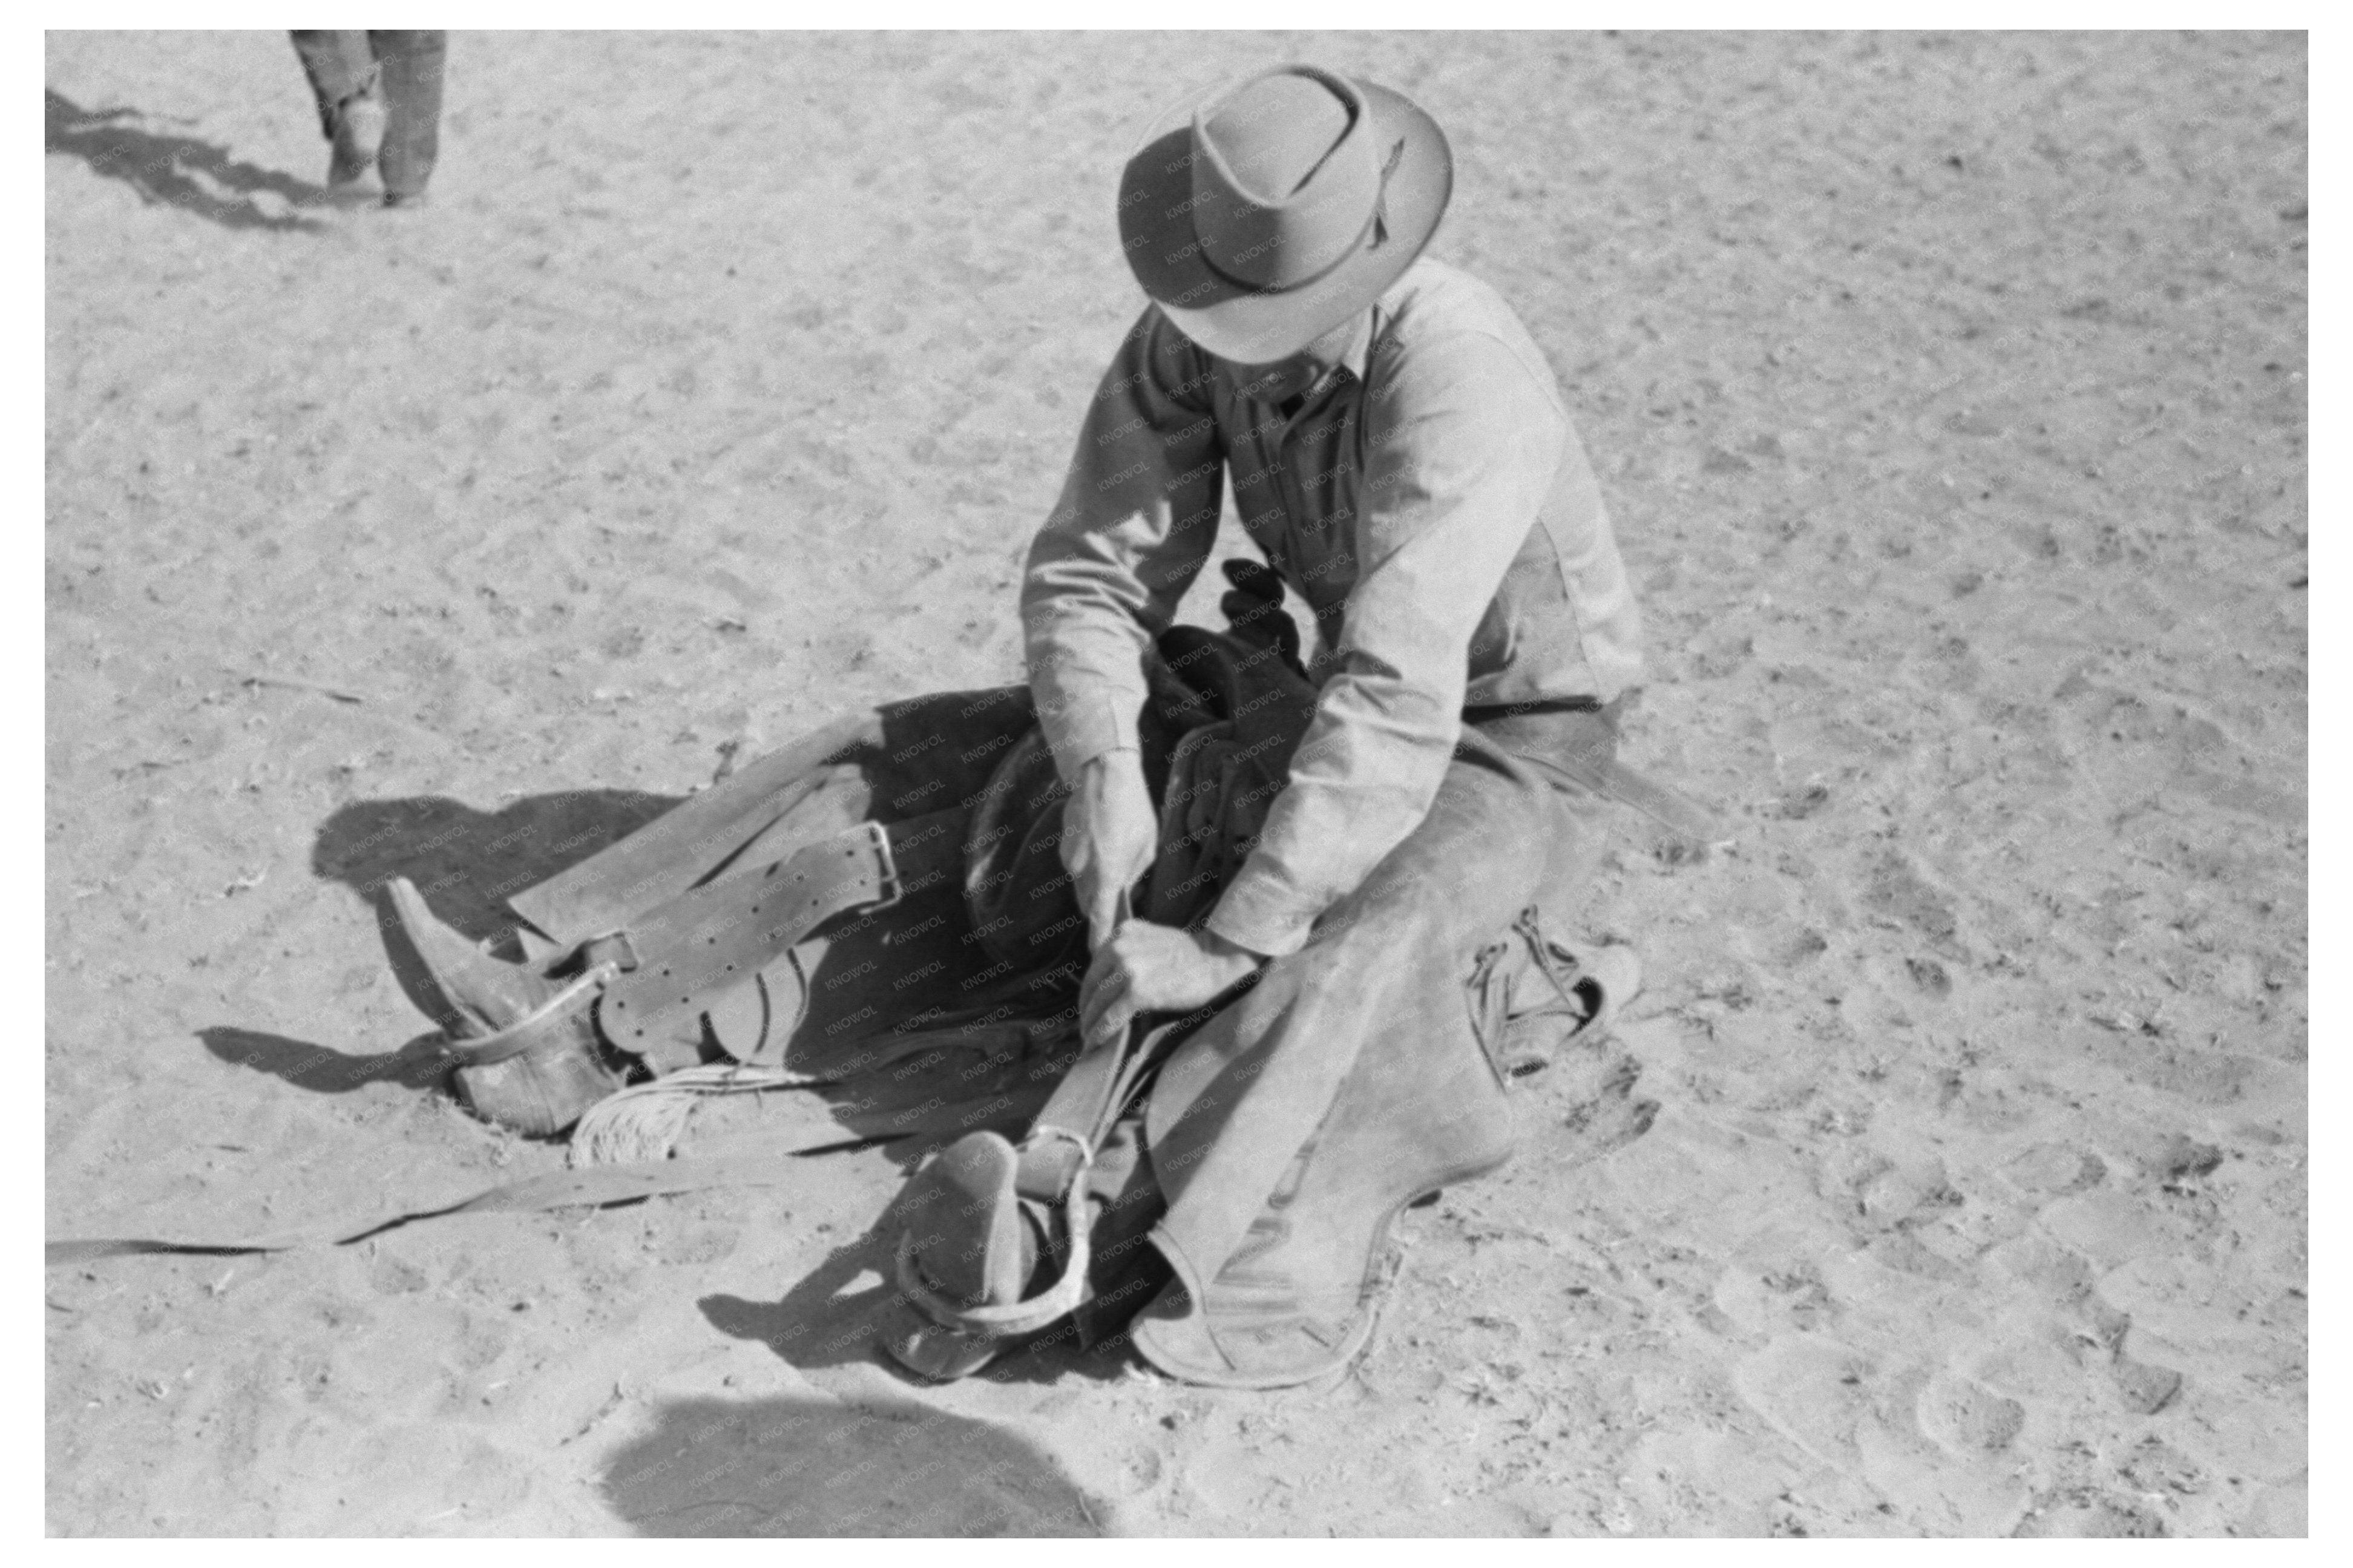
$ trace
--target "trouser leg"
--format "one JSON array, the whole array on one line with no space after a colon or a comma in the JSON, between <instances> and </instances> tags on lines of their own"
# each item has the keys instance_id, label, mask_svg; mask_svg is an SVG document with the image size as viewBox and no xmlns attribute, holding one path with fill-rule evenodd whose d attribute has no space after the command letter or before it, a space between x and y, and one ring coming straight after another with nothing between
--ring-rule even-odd
<instances>
[{"instance_id":1,"label":"trouser leg","mask_svg":"<svg viewBox=\"0 0 2353 1568\"><path fill-rule=\"evenodd\" d=\"M1514 1131L1499 1066L1475 1022L1468 981L1479 956L1530 903L1558 912L1582 897L1576 868L1591 863L1600 802L1552 767L1468 734L1427 819L1351 897L1328 911L1302 952L1270 966L1259 984L1172 1058L1150 1098L1145 1134L1152 1168L1169 1205L1150 1237L1178 1278L1134 1329L1135 1347L1164 1372L1190 1381L1238 1386L1278 1387L1322 1375L1357 1354L1372 1324L1368 1302L1392 1216L1410 1197L1492 1171L1510 1155ZM1614 750L1614 727L1590 713L1554 716L1535 741L1580 740Z\"/></svg>"},{"instance_id":2,"label":"trouser leg","mask_svg":"<svg viewBox=\"0 0 2353 1568\"><path fill-rule=\"evenodd\" d=\"M1554 838L1577 829L1561 795L1524 768L1457 759L1451 766L1428 817L1356 890L1324 916L1304 948L1269 965L1257 986L1203 1029L1167 1067L1152 1096L1146 1142L1169 1209L1154 1239L1179 1268L1208 1280L1234 1251L1303 1142L1313 1133L1374 1034L1403 1031L1433 1057L1476 1047L1462 982L1479 948L1503 931L1538 892Z\"/></svg>"},{"instance_id":3,"label":"trouser leg","mask_svg":"<svg viewBox=\"0 0 2353 1568\"><path fill-rule=\"evenodd\" d=\"M323 136L333 139L336 108L347 99L364 90L374 79L376 68L370 47L369 35L363 31L294 30L290 35L314 95Z\"/></svg>"},{"instance_id":4,"label":"trouser leg","mask_svg":"<svg viewBox=\"0 0 2353 1568\"><path fill-rule=\"evenodd\" d=\"M414 197L424 193L437 160L447 36L442 30L394 31L379 30L367 33L367 43L381 69L387 120L378 166L388 197Z\"/></svg>"}]
</instances>

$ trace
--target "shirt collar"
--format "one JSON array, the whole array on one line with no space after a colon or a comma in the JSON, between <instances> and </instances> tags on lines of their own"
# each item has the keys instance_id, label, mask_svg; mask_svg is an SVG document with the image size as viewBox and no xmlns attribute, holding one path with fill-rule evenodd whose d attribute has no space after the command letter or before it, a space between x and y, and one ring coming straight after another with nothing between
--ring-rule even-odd
<instances>
[{"instance_id":1,"label":"shirt collar","mask_svg":"<svg viewBox=\"0 0 2353 1568\"><path fill-rule=\"evenodd\" d=\"M1359 315L1355 333L1340 362L1329 371L1308 391L1308 401L1314 402L1336 384L1342 370L1359 383L1364 380L1371 344L1375 335L1375 310L1369 309Z\"/></svg>"},{"instance_id":2,"label":"shirt collar","mask_svg":"<svg viewBox=\"0 0 2353 1568\"><path fill-rule=\"evenodd\" d=\"M1376 335L1375 309L1369 309L1359 315L1355 334L1341 359L1303 394L1302 413L1317 404L1340 385L1343 372L1358 383L1364 380L1371 345Z\"/></svg>"},{"instance_id":3,"label":"shirt collar","mask_svg":"<svg viewBox=\"0 0 2353 1568\"><path fill-rule=\"evenodd\" d=\"M1375 334L1375 318L1377 307L1366 310L1359 316L1355 335L1337 369L1345 369L1360 383L1364 379L1371 344Z\"/></svg>"}]
</instances>

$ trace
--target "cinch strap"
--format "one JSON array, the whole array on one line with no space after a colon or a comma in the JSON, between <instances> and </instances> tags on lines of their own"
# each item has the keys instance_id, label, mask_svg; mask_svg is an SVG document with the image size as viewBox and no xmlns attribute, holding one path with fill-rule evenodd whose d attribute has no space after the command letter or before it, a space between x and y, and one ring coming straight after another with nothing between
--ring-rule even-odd
<instances>
[{"instance_id":1,"label":"cinch strap","mask_svg":"<svg viewBox=\"0 0 2353 1568\"><path fill-rule=\"evenodd\" d=\"M782 1184L801 1178L783 1156L839 1147L837 1139L807 1149L768 1151L702 1160L670 1160L556 1172L509 1183L454 1203L396 1215L355 1217L264 1236L199 1240L132 1237L79 1238L45 1243L45 1266L70 1264L127 1255L183 1253L225 1255L275 1252L310 1247L349 1244L416 1221L467 1212L538 1212L570 1206L599 1206L709 1188Z\"/></svg>"},{"instance_id":2,"label":"cinch strap","mask_svg":"<svg viewBox=\"0 0 2353 1568\"><path fill-rule=\"evenodd\" d=\"M606 1040L619 1050L639 1055L671 1039L700 1044L702 1015L733 990L754 984L758 973L829 919L854 909L887 909L902 896L901 881L884 825L870 820L807 846L765 870L726 877L685 894L635 923L628 935L644 962L611 982L601 1005L599 1023Z\"/></svg>"}]
</instances>

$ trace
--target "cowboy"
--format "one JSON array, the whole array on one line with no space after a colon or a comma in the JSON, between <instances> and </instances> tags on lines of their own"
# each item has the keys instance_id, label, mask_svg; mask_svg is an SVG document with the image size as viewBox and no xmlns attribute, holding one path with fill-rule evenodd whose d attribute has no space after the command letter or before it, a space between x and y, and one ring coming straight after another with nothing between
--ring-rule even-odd
<instances>
[{"instance_id":1,"label":"cowboy","mask_svg":"<svg viewBox=\"0 0 2353 1568\"><path fill-rule=\"evenodd\" d=\"M1198 1382L1265 1385L1301 1381L1351 1356L1366 1333L1365 1236L1314 1237L1274 1211L1287 1190L1298 1218L1320 1179L1382 1189L1330 1195L1324 1212L1379 1223L1415 1193L1501 1162L1493 1086L1463 1065L1462 976L1473 954L1530 904L1573 905L1594 843L1595 770L1615 756L1617 700L1640 674L1639 615L1595 479L1541 351L1493 289L1423 254L1451 194L1451 154L1437 124L1399 93L1307 65L1269 69L1169 112L1126 163L1117 206L1124 253L1150 301L1121 342L1085 419L1060 501L1031 548L1021 600L1032 691L1070 800L1060 847L1093 938L1081 1014L1092 1047L1119 1039L1139 1015L1187 1013L1256 979L1154 1090L1153 1158L1170 1207L1151 1236L1178 1279L1134 1329L1136 1346L1162 1370ZM1138 661L1211 552L1225 479L1244 531L1315 623L1317 707L1253 850L1198 930L1122 919L1125 893L1152 862L1157 821L1134 737L1146 689Z\"/></svg>"},{"instance_id":2,"label":"cowboy","mask_svg":"<svg viewBox=\"0 0 2353 1568\"><path fill-rule=\"evenodd\" d=\"M1587 1028L1639 983L1625 949L1576 954L1537 924L1580 896L1605 796L1625 794L1615 759L1617 700L1639 672L1637 616L1597 488L1538 349L1493 289L1419 256L1447 205L1451 161L1437 126L1397 93L1296 66L1257 76L1157 125L1127 166L1119 211L1127 256L1151 300L1104 374L1057 508L1033 546L1023 594L1029 689L935 695L844 717L512 900L530 964L500 963L436 920L417 890L396 879L389 899L477 1110L526 1131L558 1132L630 1074L859 1049L882 1031L1026 1008L1060 1030L1079 925L1089 939L1077 1020L1092 1050L1068 1069L1021 1148L982 1128L941 1152L912 1183L889 1353L927 1377L965 1375L1027 1325L1070 1313L1091 1342L1120 1331L1160 1371L1198 1384L1271 1388L1345 1368L1369 1338L1391 1222L1405 1203L1500 1166L1514 1146L1502 1034L1514 1015L1509 931ZM1228 566L1236 637L1169 624L1213 545L1225 479L1267 567ZM1303 601L1320 635L1311 661L1279 608L1286 590ZM1033 1225L1040 1194L1057 1199L1062 1231Z\"/></svg>"}]
</instances>

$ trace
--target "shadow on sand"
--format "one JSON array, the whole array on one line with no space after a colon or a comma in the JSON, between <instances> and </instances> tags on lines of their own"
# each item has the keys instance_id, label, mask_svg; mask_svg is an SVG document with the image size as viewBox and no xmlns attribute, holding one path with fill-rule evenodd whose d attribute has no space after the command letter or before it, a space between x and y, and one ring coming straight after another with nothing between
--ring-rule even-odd
<instances>
[{"instance_id":1,"label":"shadow on sand","mask_svg":"<svg viewBox=\"0 0 2353 1568\"><path fill-rule=\"evenodd\" d=\"M374 906L390 966L404 993L427 1018L440 1009L380 889L391 877L406 876L427 891L437 913L477 941L512 931L516 922L503 900L636 830L676 804L673 796L592 789L522 799L495 813L483 813L442 796L353 802L338 809L318 830L311 858L314 875L344 883ZM342 1094L381 1081L421 1090L440 1086L449 1068L438 1029L417 1036L394 1052L361 1056L258 1029L225 1025L201 1028L197 1036L212 1056L319 1094Z\"/></svg>"},{"instance_id":2,"label":"shadow on sand","mask_svg":"<svg viewBox=\"0 0 2353 1568\"><path fill-rule=\"evenodd\" d=\"M311 851L311 870L320 879L342 882L372 905L396 980L412 1003L428 1018L438 1017L442 1010L382 890L395 876L416 883L437 916L473 940L503 939L518 925L505 900L634 832L678 804L680 798L640 792L591 789L526 797L490 814L441 796L353 801L337 809L318 830Z\"/></svg>"},{"instance_id":3,"label":"shadow on sand","mask_svg":"<svg viewBox=\"0 0 2353 1568\"><path fill-rule=\"evenodd\" d=\"M52 89L45 91L46 126L45 151L79 158L100 175L127 184L147 203L177 207L227 228L315 233L325 226L319 219L296 213L272 214L252 198L265 194L278 195L296 208L321 206L332 199L324 187L232 158L219 146L186 136L156 134L123 122L142 119L138 110L88 110Z\"/></svg>"},{"instance_id":4,"label":"shadow on sand","mask_svg":"<svg viewBox=\"0 0 2353 1568\"><path fill-rule=\"evenodd\" d=\"M869 1232L841 1245L776 1301L755 1301L727 1295L706 1296L697 1303L713 1327L736 1339L761 1342L795 1368L807 1372L855 1363L877 1363L914 1387L923 1384L880 1351L877 1337L900 1297L891 1280L901 1223L888 1209ZM1073 1324L1067 1320L1027 1342L1017 1344L976 1375L1001 1383L1050 1384L1077 1379L1103 1384L1118 1378L1130 1360L1124 1332L1090 1348L1080 1347ZM862 1276L871 1280L864 1289L848 1289Z\"/></svg>"},{"instance_id":5,"label":"shadow on sand","mask_svg":"<svg viewBox=\"0 0 2353 1568\"><path fill-rule=\"evenodd\" d=\"M1050 1458L1013 1434L982 1422L936 1410L911 1399L859 1405L800 1400L685 1401L662 1408L654 1429L615 1453L600 1481L607 1503L639 1534L648 1536L908 1537L1088 1537L1101 1533L1094 1521L1103 1515Z\"/></svg>"},{"instance_id":6,"label":"shadow on sand","mask_svg":"<svg viewBox=\"0 0 2353 1568\"><path fill-rule=\"evenodd\" d=\"M353 801L340 807L318 828L311 852L311 871L322 879L341 882L381 910L383 886L396 876L415 882L438 917L477 941L501 935L518 923L505 900L628 836L680 803L681 797L628 791L586 789L524 797L490 814L440 795Z\"/></svg>"},{"instance_id":7,"label":"shadow on sand","mask_svg":"<svg viewBox=\"0 0 2353 1568\"><path fill-rule=\"evenodd\" d=\"M395 1052L370 1056L347 1054L324 1047L262 1031L221 1026L196 1031L206 1049L222 1061L274 1076L291 1085L322 1094L344 1094L375 1082L390 1082L417 1090L438 1085L448 1069L438 1030L418 1036Z\"/></svg>"}]
</instances>

